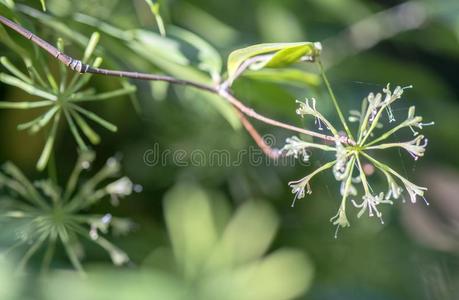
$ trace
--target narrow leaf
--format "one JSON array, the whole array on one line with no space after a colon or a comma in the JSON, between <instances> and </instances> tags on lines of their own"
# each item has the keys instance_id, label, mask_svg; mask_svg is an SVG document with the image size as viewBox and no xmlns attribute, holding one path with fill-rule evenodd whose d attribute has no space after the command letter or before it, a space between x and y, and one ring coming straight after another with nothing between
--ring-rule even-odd
<instances>
[{"instance_id":1,"label":"narrow leaf","mask_svg":"<svg viewBox=\"0 0 459 300\"><path fill-rule=\"evenodd\" d=\"M18 69L5 57L1 57L0 60L1 64L12 73L12 74L28 84L32 84L33 83L31 78L30 78Z\"/></svg>"},{"instance_id":2,"label":"narrow leaf","mask_svg":"<svg viewBox=\"0 0 459 300\"><path fill-rule=\"evenodd\" d=\"M70 110L70 112L75 120L77 124L85 135L90 141L91 143L95 145L100 143L100 137L87 123L76 111L72 110Z\"/></svg>"},{"instance_id":3,"label":"narrow leaf","mask_svg":"<svg viewBox=\"0 0 459 300\"><path fill-rule=\"evenodd\" d=\"M131 85L125 88L96 95L92 96L88 96L83 98L76 98L72 99L73 102L77 102L96 101L105 100L116 97L125 95L130 94L136 91L136 86Z\"/></svg>"},{"instance_id":4,"label":"narrow leaf","mask_svg":"<svg viewBox=\"0 0 459 300\"><path fill-rule=\"evenodd\" d=\"M73 108L87 117L100 125L110 131L115 132L117 131L117 126L103 119L97 115L83 108L76 105L71 104L72 108Z\"/></svg>"},{"instance_id":5,"label":"narrow leaf","mask_svg":"<svg viewBox=\"0 0 459 300\"><path fill-rule=\"evenodd\" d=\"M30 84L10 75L2 73L0 73L0 81L4 83L21 89L30 94L54 101L58 98L54 95L37 88Z\"/></svg>"},{"instance_id":6,"label":"narrow leaf","mask_svg":"<svg viewBox=\"0 0 459 300\"><path fill-rule=\"evenodd\" d=\"M57 131L58 124L60 119L60 113L59 113L54 117L54 121L44 148L37 164L37 169L40 171L44 170L48 162L53 148L56 135Z\"/></svg>"},{"instance_id":7,"label":"narrow leaf","mask_svg":"<svg viewBox=\"0 0 459 300\"><path fill-rule=\"evenodd\" d=\"M243 74L243 76L253 79L272 82L285 84L302 86L306 85L313 86L318 86L321 81L320 77L316 74L297 69L274 69L267 68L257 71L248 71Z\"/></svg>"},{"instance_id":8,"label":"narrow leaf","mask_svg":"<svg viewBox=\"0 0 459 300\"><path fill-rule=\"evenodd\" d=\"M64 113L68 123L70 129L81 151L87 151L88 149L87 145L86 145L78 131L78 130L72 118L69 113L66 109L64 109Z\"/></svg>"},{"instance_id":9,"label":"narrow leaf","mask_svg":"<svg viewBox=\"0 0 459 300\"><path fill-rule=\"evenodd\" d=\"M46 107L54 104L54 102L53 101L49 101L45 101L16 102L0 102L0 109L26 109L37 108Z\"/></svg>"},{"instance_id":10,"label":"narrow leaf","mask_svg":"<svg viewBox=\"0 0 459 300\"><path fill-rule=\"evenodd\" d=\"M95 50L96 47L100 39L100 35L98 32L94 32L91 36L87 47L86 47L83 58L83 62L86 63L90 58Z\"/></svg>"},{"instance_id":11,"label":"narrow leaf","mask_svg":"<svg viewBox=\"0 0 459 300\"><path fill-rule=\"evenodd\" d=\"M50 119L54 116L58 109L57 107L54 107L50 109L50 110L36 118L31 121L24 123L18 125L17 128L19 130L25 130L30 129L30 133L34 134L35 133L39 131L42 127L46 126Z\"/></svg>"}]
</instances>

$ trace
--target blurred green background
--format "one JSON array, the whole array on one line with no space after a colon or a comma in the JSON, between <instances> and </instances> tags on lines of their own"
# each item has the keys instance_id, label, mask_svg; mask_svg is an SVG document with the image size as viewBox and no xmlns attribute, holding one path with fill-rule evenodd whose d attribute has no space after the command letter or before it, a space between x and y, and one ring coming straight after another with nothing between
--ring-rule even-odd
<instances>
[{"instance_id":1,"label":"blurred green background","mask_svg":"<svg viewBox=\"0 0 459 300\"><path fill-rule=\"evenodd\" d=\"M358 109L362 99L370 92L379 92L386 84L414 86L394 109L397 116L405 116L410 105L416 105L417 112L437 125L424 130L430 144L424 158L414 162L407 153L396 152L384 154L383 158L404 175L429 188L427 196L431 205L402 203L386 208L384 226L372 219L350 217L351 227L340 232L338 239L334 239L334 228L329 222L339 205L339 186L329 173L319 176L312 182L313 193L290 208L292 195L286 183L305 175L331 158L318 152L312 152L311 166L274 166L265 162L255 166L245 157L238 166L196 165L179 166L169 156L164 164L151 166L144 162L145 153L159 145L160 151L184 149L187 153L198 149L208 154L213 149L229 150L232 156L255 145L244 129L234 129L220 112L226 109L214 104L207 96L193 90L132 81L138 88L135 99L125 97L87 106L118 126L120 131L115 134L98 129L103 142L94 148L100 164L112 155L122 155L125 175L144 187L143 192L124 199L118 207L112 207L107 200L93 211L131 218L136 224L132 234L109 238L129 254L133 262L126 272L112 268L106 254L93 246L88 246L84 265L95 272L89 285L67 272L53 274L42 283L26 278L29 291L22 295L26 299L37 297L57 299L71 288L79 292L71 299L106 299L103 295L97 296L90 290L116 289L117 285L127 290L115 299L176 299L177 281L155 273L161 263L167 261L160 252L174 243L171 227L183 223L190 233L187 242L196 245L209 226L221 233L223 224L250 202L263 206L251 211L237 236L243 236L245 229L255 225L262 228L237 246L262 247L247 262L288 249L297 249L292 255L305 254L294 263L270 267L261 278L266 294L272 284L281 284L286 291L281 296L260 294L230 296L228 291L245 289L234 284L207 283L204 273L182 276L191 283L202 282L209 299L315 299L459 299L459 171L458 139L459 119L459 4L457 0L378 1L338 0L170 0L162 2L161 11L168 30L174 25L191 31L208 41L225 57L234 49L265 42L318 41L323 43L323 62L344 110ZM77 32L85 38L98 29L102 35L98 50L110 67L186 76L194 66L178 68L162 59L162 54L149 49L143 55L103 29L104 23L124 30L140 28L157 33L155 22L144 0L47 0L49 19L24 8L18 12L42 38L52 41L63 36L71 55L81 55L84 47L78 43ZM304 122L295 115L295 100L315 96L325 115L334 115L323 86L282 84L251 78L243 78L234 85L234 92L246 103L266 115L300 126L314 127L313 122ZM44 177L34 169L44 142L42 133L35 136L16 131L16 124L28 120L34 113L0 110L0 161L14 161L32 180ZM56 145L55 158L60 182L64 183L77 157L76 146L68 130L60 129ZM260 132L275 137L274 146L280 148L291 133L254 122ZM25 94L15 88L0 83L0 101L22 100ZM119 79L96 77L90 82L99 92L120 87ZM216 216L195 208L207 203L219 203ZM171 218L165 206L182 200L184 213L175 211ZM57 269L69 269L67 259L59 254L53 266ZM15 62L20 58L2 44L0 54ZM210 214L215 222L193 228L193 220L206 219ZM374 175L375 188L385 189L383 178ZM22 3L41 11L39 1L16 1ZM50 58L49 67L57 70L57 64ZM6 279L1 279L0 288L6 291ZM246 289L264 289L254 283ZM104 22L94 24L89 16ZM39 266L39 255L32 266ZM317 73L315 67L303 66Z\"/></svg>"}]
</instances>

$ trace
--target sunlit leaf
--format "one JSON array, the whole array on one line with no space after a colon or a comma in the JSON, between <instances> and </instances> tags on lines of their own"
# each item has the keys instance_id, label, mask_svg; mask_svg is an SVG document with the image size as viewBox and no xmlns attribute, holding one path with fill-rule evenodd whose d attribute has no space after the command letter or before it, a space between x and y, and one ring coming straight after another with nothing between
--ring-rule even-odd
<instances>
[{"instance_id":1,"label":"sunlit leaf","mask_svg":"<svg viewBox=\"0 0 459 300\"><path fill-rule=\"evenodd\" d=\"M269 255L263 259L250 262L240 267L231 268L219 273L215 276L210 277L208 281L204 284L203 293L206 299L211 299L264 300L280 300L295 299L303 294L306 289L310 286L313 273L313 269L308 259L303 253L294 250L284 249ZM226 291L224 296L221 295L221 289Z\"/></svg>"},{"instance_id":2,"label":"sunlit leaf","mask_svg":"<svg viewBox=\"0 0 459 300\"><path fill-rule=\"evenodd\" d=\"M277 83L295 85L302 86L306 85L313 86L317 86L320 84L321 80L319 75L305 71L297 69L273 69L267 68L257 71L247 71L242 75L249 78L263 81L267 81Z\"/></svg>"},{"instance_id":3,"label":"sunlit leaf","mask_svg":"<svg viewBox=\"0 0 459 300\"><path fill-rule=\"evenodd\" d=\"M228 75L230 79L234 79L241 65L249 59L255 57L263 55L267 55L267 57L261 61L261 65L257 67L259 69L265 66L278 67L284 67L299 61L304 57L314 58L320 54L321 47L320 43L304 42L299 43L276 43L260 44L236 50L229 55L227 69L228 67Z\"/></svg>"}]
</instances>

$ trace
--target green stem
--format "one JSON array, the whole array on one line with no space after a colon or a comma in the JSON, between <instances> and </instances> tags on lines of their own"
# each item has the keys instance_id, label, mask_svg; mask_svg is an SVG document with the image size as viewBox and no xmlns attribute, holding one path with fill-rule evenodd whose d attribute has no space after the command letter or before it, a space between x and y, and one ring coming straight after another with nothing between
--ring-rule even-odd
<instances>
[{"instance_id":1,"label":"green stem","mask_svg":"<svg viewBox=\"0 0 459 300\"><path fill-rule=\"evenodd\" d=\"M38 250L41 246L45 240L47 236L45 235L43 235L28 249L26 253L22 258L18 265L18 270L22 272L30 259Z\"/></svg>"},{"instance_id":2,"label":"green stem","mask_svg":"<svg viewBox=\"0 0 459 300\"><path fill-rule=\"evenodd\" d=\"M358 154L355 155L357 163L359 169L360 177L362 181L362 184L364 188L365 192L367 195L371 194L369 188L368 182L364 171L361 164L360 160L358 156Z\"/></svg>"},{"instance_id":3,"label":"green stem","mask_svg":"<svg viewBox=\"0 0 459 300\"><path fill-rule=\"evenodd\" d=\"M50 106L54 104L56 102L52 101L45 100L45 101L24 102L0 102L0 109L23 109L38 108Z\"/></svg>"},{"instance_id":4,"label":"green stem","mask_svg":"<svg viewBox=\"0 0 459 300\"><path fill-rule=\"evenodd\" d=\"M37 169L41 171L45 168L47 164L54 145L54 142L56 137L58 124L60 119L60 112L59 112L55 115L53 124L49 134L44 148L37 164Z\"/></svg>"},{"instance_id":5,"label":"green stem","mask_svg":"<svg viewBox=\"0 0 459 300\"><path fill-rule=\"evenodd\" d=\"M46 250L45 254L43 258L42 265L42 272L46 274L47 273L48 273L51 262L55 252L56 246L57 235L52 235L51 237L50 235L48 246Z\"/></svg>"},{"instance_id":6,"label":"green stem","mask_svg":"<svg viewBox=\"0 0 459 300\"><path fill-rule=\"evenodd\" d=\"M402 123L388 131L376 139L370 142L365 146L367 147L373 145L388 138L389 137L399 130L405 127L408 127L403 123Z\"/></svg>"},{"instance_id":7,"label":"green stem","mask_svg":"<svg viewBox=\"0 0 459 300\"><path fill-rule=\"evenodd\" d=\"M78 131L78 130L74 122L67 109L64 108L64 113L66 118L69 125L69 127L81 151L87 151L88 149L87 145L86 145Z\"/></svg>"},{"instance_id":8,"label":"green stem","mask_svg":"<svg viewBox=\"0 0 459 300\"><path fill-rule=\"evenodd\" d=\"M320 60L319 59L318 63L321 75L326 85L329 94L332 100L334 106L338 114L340 120L348 136L353 140L354 140L354 138L347 123L339 105L335 95L333 91L326 75L322 64Z\"/></svg>"},{"instance_id":9,"label":"green stem","mask_svg":"<svg viewBox=\"0 0 459 300\"><path fill-rule=\"evenodd\" d=\"M117 131L117 126L103 119L90 111L87 110L79 106L69 103L72 108L73 108L90 119L97 123L105 128L110 131L115 132Z\"/></svg>"}]
</instances>

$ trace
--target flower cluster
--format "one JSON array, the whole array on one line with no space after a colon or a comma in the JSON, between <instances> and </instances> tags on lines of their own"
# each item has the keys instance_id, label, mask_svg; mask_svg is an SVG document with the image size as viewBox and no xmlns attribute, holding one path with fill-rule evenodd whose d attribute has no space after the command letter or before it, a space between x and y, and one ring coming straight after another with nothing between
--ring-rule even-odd
<instances>
[{"instance_id":1,"label":"flower cluster","mask_svg":"<svg viewBox=\"0 0 459 300\"><path fill-rule=\"evenodd\" d=\"M342 120L345 125L348 143L343 142L343 134L339 133L325 117L317 111L315 98L301 103L296 113L302 117L309 115L313 116L319 126L319 130L323 130L322 123L335 136L335 143L334 147L326 145L303 141L297 137L288 138L282 151L286 156L292 155L296 157L300 155L305 159L310 157L304 155L309 149L314 148L335 152L335 160L325 164L300 180L290 182L289 185L295 195L292 205L307 194L311 194L310 181L315 175L327 169L332 169L335 179L341 183L340 191L342 198L337 214L330 220L337 228L350 226L346 213L346 209L348 201L360 210L356 216L360 217L367 212L369 217L378 217L383 224L382 214L379 205L384 204L391 204L402 196L402 192L406 190L412 203L416 202L420 196L428 205L424 195L427 188L416 185L385 164L374 158L372 153L376 150L394 148L400 148L405 150L416 160L424 155L428 140L416 130L435 123L422 123L422 117L415 115L415 106L409 108L407 118L402 122L376 137L375 129L382 127L381 119L386 111L389 123L397 122L390 106L401 98L406 88L397 86L393 92L388 84L381 93L376 94L371 93L363 100L362 111L352 111L348 121L358 123L358 131L355 139L349 130L345 120ZM387 192L375 193L368 181L363 160L380 171L386 177L388 188ZM415 139L404 142L387 142L385 141L403 128L411 128ZM354 200L359 194L358 185L362 186L361 201Z\"/></svg>"},{"instance_id":2,"label":"flower cluster","mask_svg":"<svg viewBox=\"0 0 459 300\"><path fill-rule=\"evenodd\" d=\"M22 246L27 246L27 250L18 267L23 268L31 257L43 247L47 249L43 259L43 266L48 267L52 259L57 242L62 244L73 266L78 270L82 270L80 261L84 253L79 238L84 238L97 244L107 251L115 265L121 265L126 263L130 260L125 253L102 236L111 228L114 234L121 234L126 233L133 227L129 220L114 217L110 214L96 215L82 213L108 196L116 200L129 195L133 192L141 192L141 186L135 185L126 177L116 180L101 187L102 184L111 178L116 177L120 171L120 162L114 158L110 158L101 170L92 177L79 185L79 177L83 171L89 169L95 157L92 152L84 152L80 156L63 190L57 186L53 180L49 179L32 183L22 173L17 167L10 163L6 163L0 173L0 184L9 194L8 201L2 201L0 221L7 220L7 224L13 227L15 243L10 250Z\"/></svg>"}]
</instances>

